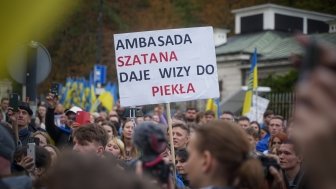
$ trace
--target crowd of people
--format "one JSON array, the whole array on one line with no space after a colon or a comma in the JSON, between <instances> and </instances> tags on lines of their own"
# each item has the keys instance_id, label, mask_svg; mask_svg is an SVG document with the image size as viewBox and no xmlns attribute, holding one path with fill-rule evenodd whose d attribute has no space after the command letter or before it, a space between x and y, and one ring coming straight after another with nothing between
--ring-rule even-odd
<instances>
[{"instance_id":1,"label":"crowd of people","mask_svg":"<svg viewBox=\"0 0 336 189\"><path fill-rule=\"evenodd\" d=\"M236 115L232 112L224 111L217 119L213 110L201 111L194 107L189 107L185 110L168 117L162 105L157 105L150 114L138 113L132 116L131 110L117 106L110 112L103 111L90 114L85 123L78 123L76 118L83 109L74 106L66 111L58 101L57 95L50 93L44 102L40 102L35 115L27 102L21 102L17 110L9 106L9 99L5 97L1 99L0 116L0 188L45 188L49 189L68 188L96 188L100 189L111 188L239 188L266 188L290 189L307 188L334 188L335 174L335 153L333 149L335 142L335 119L336 85L329 79L336 79L334 47L320 45L321 56L318 60L319 64L315 70L311 70L310 75L300 81L297 90L298 95L295 114L292 119L286 120L271 110L265 111L263 122L259 123L244 116ZM309 40L304 37L298 40L304 45L310 45ZM35 146L33 156L29 152L32 142ZM172 131L168 132L170 120L172 124Z\"/></svg>"}]
</instances>

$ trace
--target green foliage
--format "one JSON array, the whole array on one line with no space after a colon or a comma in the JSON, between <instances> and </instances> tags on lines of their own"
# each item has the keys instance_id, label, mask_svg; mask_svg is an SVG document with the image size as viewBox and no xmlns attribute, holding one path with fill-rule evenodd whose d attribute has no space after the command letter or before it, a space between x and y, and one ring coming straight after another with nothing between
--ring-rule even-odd
<instances>
[{"instance_id":1,"label":"green foliage","mask_svg":"<svg viewBox=\"0 0 336 189\"><path fill-rule=\"evenodd\" d=\"M298 71L294 70L292 70L287 74L282 76L271 74L266 78L260 81L260 85L262 86L266 86L271 87L273 93L274 92L278 93L287 92L292 92L298 79Z\"/></svg>"}]
</instances>

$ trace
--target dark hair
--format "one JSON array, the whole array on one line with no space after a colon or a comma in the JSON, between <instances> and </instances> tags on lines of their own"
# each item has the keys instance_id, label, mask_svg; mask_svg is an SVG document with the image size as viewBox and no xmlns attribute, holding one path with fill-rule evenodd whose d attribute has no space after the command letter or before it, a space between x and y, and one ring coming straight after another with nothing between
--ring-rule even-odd
<instances>
[{"instance_id":1,"label":"dark hair","mask_svg":"<svg viewBox=\"0 0 336 189\"><path fill-rule=\"evenodd\" d=\"M188 107L187 106L186 111L193 110L195 110L197 113L198 111L196 107Z\"/></svg>"},{"instance_id":2,"label":"dark hair","mask_svg":"<svg viewBox=\"0 0 336 189\"><path fill-rule=\"evenodd\" d=\"M176 157L180 157L181 159L185 161L188 160L189 155L185 148L183 148L176 151Z\"/></svg>"},{"instance_id":3,"label":"dark hair","mask_svg":"<svg viewBox=\"0 0 336 189\"><path fill-rule=\"evenodd\" d=\"M211 110L207 110L204 114L205 116L209 115L213 115L211 116L215 117L215 112Z\"/></svg>"},{"instance_id":4,"label":"dark hair","mask_svg":"<svg viewBox=\"0 0 336 189\"><path fill-rule=\"evenodd\" d=\"M37 168L43 168L48 169L50 167L51 163L51 155L45 148L38 146L36 146L36 157L35 164Z\"/></svg>"},{"instance_id":5,"label":"dark hair","mask_svg":"<svg viewBox=\"0 0 336 189\"><path fill-rule=\"evenodd\" d=\"M250 127L246 129L245 128L246 133L251 136L255 139L259 139L259 134L258 133L254 128Z\"/></svg>"},{"instance_id":6,"label":"dark hair","mask_svg":"<svg viewBox=\"0 0 336 189\"><path fill-rule=\"evenodd\" d=\"M116 137L118 136L118 133L116 127L114 123L110 121L105 121L100 125L102 126L107 125L112 128L113 136Z\"/></svg>"},{"instance_id":7,"label":"dark hair","mask_svg":"<svg viewBox=\"0 0 336 189\"><path fill-rule=\"evenodd\" d=\"M250 122L250 119L246 116L240 116L238 120L238 122L241 121L246 121Z\"/></svg>"},{"instance_id":8,"label":"dark hair","mask_svg":"<svg viewBox=\"0 0 336 189\"><path fill-rule=\"evenodd\" d=\"M45 145L44 144L43 148L50 147L51 148L56 152L57 156L59 156L61 152L60 151L56 146L49 144Z\"/></svg>"},{"instance_id":9,"label":"dark hair","mask_svg":"<svg viewBox=\"0 0 336 189\"><path fill-rule=\"evenodd\" d=\"M264 180L263 169L260 162L256 159L248 158L250 150L250 145L247 139L246 134L241 128L236 126L235 124L223 121L214 121L196 129L195 132L197 137L196 142L197 148L199 152L209 151L212 155L218 161L219 165L216 170L218 175L221 176L226 177L229 185L235 188L264 188Z\"/></svg>"},{"instance_id":10,"label":"dark hair","mask_svg":"<svg viewBox=\"0 0 336 189\"><path fill-rule=\"evenodd\" d=\"M300 150L299 145L297 145L296 141L290 139L286 139L288 140L283 141L283 144L288 144L293 145L293 148L296 155L301 155L301 148Z\"/></svg>"},{"instance_id":11,"label":"dark hair","mask_svg":"<svg viewBox=\"0 0 336 189\"><path fill-rule=\"evenodd\" d=\"M7 97L2 97L1 99L1 103L6 100L9 101L9 98Z\"/></svg>"},{"instance_id":12,"label":"dark hair","mask_svg":"<svg viewBox=\"0 0 336 189\"><path fill-rule=\"evenodd\" d=\"M277 119L282 121L282 126L284 126L284 120L283 116L279 115L277 115L273 116L270 120Z\"/></svg>"},{"instance_id":13,"label":"dark hair","mask_svg":"<svg viewBox=\"0 0 336 189\"><path fill-rule=\"evenodd\" d=\"M105 147L107 144L108 140L108 136L106 132L103 127L98 126L95 124L89 124L82 126L75 130L73 134L74 139L75 138L80 142L78 143L85 141L94 142L94 141L99 143L100 144L105 148Z\"/></svg>"},{"instance_id":14,"label":"dark hair","mask_svg":"<svg viewBox=\"0 0 336 189\"><path fill-rule=\"evenodd\" d=\"M234 116L233 112L229 111L223 111L222 115L223 114L228 114L234 117Z\"/></svg>"},{"instance_id":15,"label":"dark hair","mask_svg":"<svg viewBox=\"0 0 336 189\"><path fill-rule=\"evenodd\" d=\"M261 129L260 124L256 121L252 121L250 124L250 125L255 124L259 127L258 128L257 134L260 135L261 131Z\"/></svg>"},{"instance_id":16,"label":"dark hair","mask_svg":"<svg viewBox=\"0 0 336 189\"><path fill-rule=\"evenodd\" d=\"M274 115L274 112L271 110L266 110L263 115L263 118L265 118L270 115Z\"/></svg>"},{"instance_id":17,"label":"dark hair","mask_svg":"<svg viewBox=\"0 0 336 189\"><path fill-rule=\"evenodd\" d=\"M51 156L49 152L45 149L44 148L39 146L35 146L35 151L36 155L35 158L35 164L37 168L46 168L46 169L50 167L51 163ZM14 158L16 162L22 161L21 160L22 156L27 156L27 152L28 146L24 146L17 148L16 152L15 150Z\"/></svg>"},{"instance_id":18,"label":"dark hair","mask_svg":"<svg viewBox=\"0 0 336 189\"><path fill-rule=\"evenodd\" d=\"M205 115L205 113L203 112L198 112L196 115L196 123L199 123L201 120Z\"/></svg>"}]
</instances>

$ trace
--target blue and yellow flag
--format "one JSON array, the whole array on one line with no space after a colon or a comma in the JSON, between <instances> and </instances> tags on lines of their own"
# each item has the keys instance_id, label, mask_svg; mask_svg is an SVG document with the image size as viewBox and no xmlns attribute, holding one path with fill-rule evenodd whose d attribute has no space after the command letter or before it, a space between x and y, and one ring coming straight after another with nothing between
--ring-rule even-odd
<instances>
[{"instance_id":1,"label":"blue and yellow flag","mask_svg":"<svg viewBox=\"0 0 336 189\"><path fill-rule=\"evenodd\" d=\"M105 90L98 98L102 105L109 111L111 111L113 107L114 106L115 106L117 98L117 90L116 85L109 83L108 83L105 88Z\"/></svg>"},{"instance_id":2,"label":"blue and yellow flag","mask_svg":"<svg viewBox=\"0 0 336 189\"><path fill-rule=\"evenodd\" d=\"M245 115L250 112L251 106L252 106L252 102L253 92L257 90L258 85L258 81L257 62L257 49L255 49L251 59L251 66L249 75L248 80L248 84L247 86L248 88L246 92L245 97L243 108L242 115Z\"/></svg>"},{"instance_id":3,"label":"blue and yellow flag","mask_svg":"<svg viewBox=\"0 0 336 189\"><path fill-rule=\"evenodd\" d=\"M221 112L219 102L219 98L215 99L211 98L212 99L208 99L207 102L206 107L206 111L211 110L215 113L215 116L218 120L220 113L221 115Z\"/></svg>"}]
</instances>

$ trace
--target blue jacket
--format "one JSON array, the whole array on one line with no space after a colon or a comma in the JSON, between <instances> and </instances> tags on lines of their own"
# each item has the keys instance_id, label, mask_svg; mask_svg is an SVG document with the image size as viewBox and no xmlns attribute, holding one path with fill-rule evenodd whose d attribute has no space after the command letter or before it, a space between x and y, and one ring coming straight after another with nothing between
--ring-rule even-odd
<instances>
[{"instance_id":1,"label":"blue jacket","mask_svg":"<svg viewBox=\"0 0 336 189\"><path fill-rule=\"evenodd\" d=\"M268 143L270 138L270 134L266 134L266 136L262 139L259 141L258 142L256 145L256 150L260 152L265 152L263 151L268 150Z\"/></svg>"}]
</instances>

